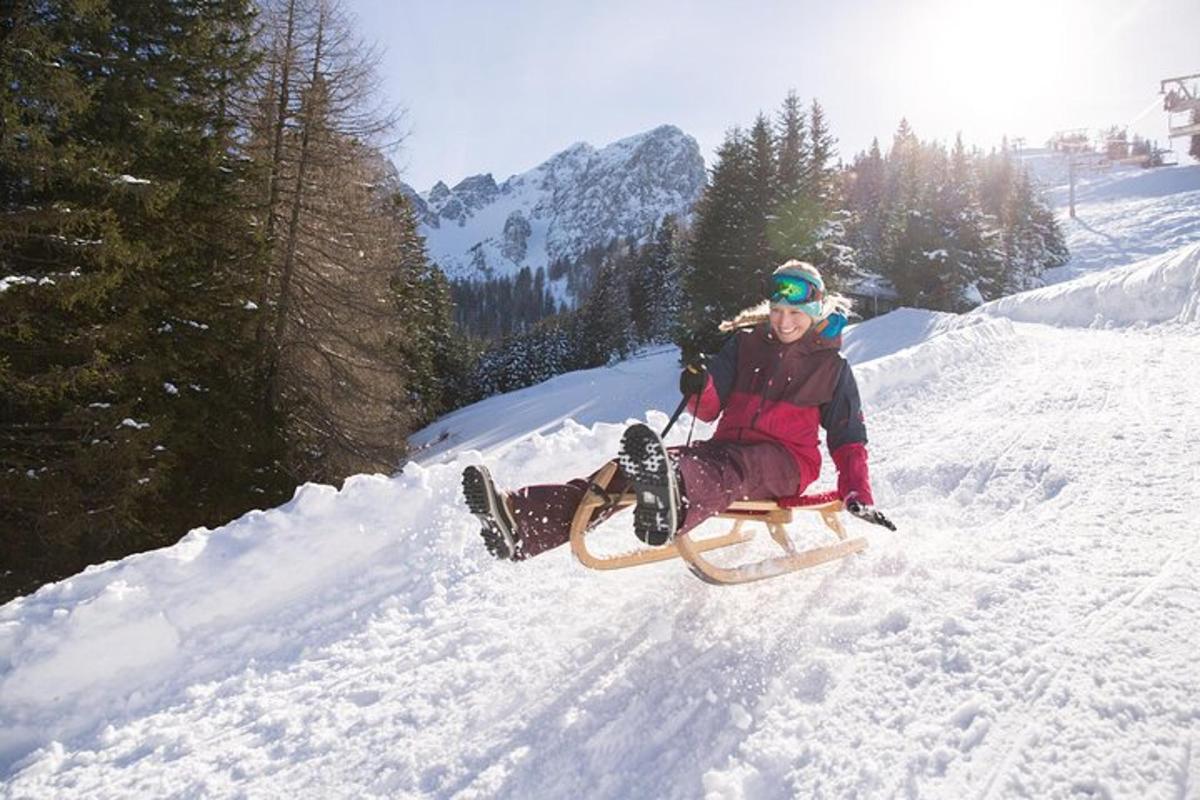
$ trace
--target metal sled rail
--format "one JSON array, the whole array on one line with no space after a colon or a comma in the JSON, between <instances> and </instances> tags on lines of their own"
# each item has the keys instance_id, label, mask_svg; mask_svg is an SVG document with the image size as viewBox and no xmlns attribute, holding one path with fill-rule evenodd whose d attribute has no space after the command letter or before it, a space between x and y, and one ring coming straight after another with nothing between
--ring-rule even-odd
<instances>
[{"instance_id":1,"label":"metal sled rail","mask_svg":"<svg viewBox=\"0 0 1200 800\"><path fill-rule=\"evenodd\" d=\"M614 460L606 465L590 479L596 490L588 493L577 507L570 529L570 541L573 554L585 566L600 570L620 569L681 557L696 576L711 584L730 585L766 579L838 559L863 550L868 543L862 538L848 538L839 516L843 509L841 501L834 494L785 499L782 503L771 501L747 501L735 503L718 517L733 520L731 531L721 536L696 540L688 533L677 535L669 545L610 556L599 556L588 550L586 543L588 526L595 511L607 507L625 508L634 505L633 494L611 495L606 490L617 470ZM784 555L734 567L721 567L710 562L703 554L709 551L749 541L754 534L744 530L745 522L760 522L766 525L773 539L784 550ZM792 522L795 510L816 511L839 540L835 544L798 551L787 535L785 525Z\"/></svg>"}]
</instances>

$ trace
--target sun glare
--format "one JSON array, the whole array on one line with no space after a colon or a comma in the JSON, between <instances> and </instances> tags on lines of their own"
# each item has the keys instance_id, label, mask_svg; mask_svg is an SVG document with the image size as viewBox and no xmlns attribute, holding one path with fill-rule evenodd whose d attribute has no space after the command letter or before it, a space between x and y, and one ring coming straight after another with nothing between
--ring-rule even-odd
<instances>
[{"instance_id":1,"label":"sun glare","mask_svg":"<svg viewBox=\"0 0 1200 800\"><path fill-rule=\"evenodd\" d=\"M1088 23L1085 7L1074 3L1013 0L1006 2L933 2L913 8L905 17L901 62L897 70L906 105L915 121L926 120L935 125L952 120L955 127L985 138L1021 132L1040 111L1082 77L1075 65L1082 57Z\"/></svg>"}]
</instances>

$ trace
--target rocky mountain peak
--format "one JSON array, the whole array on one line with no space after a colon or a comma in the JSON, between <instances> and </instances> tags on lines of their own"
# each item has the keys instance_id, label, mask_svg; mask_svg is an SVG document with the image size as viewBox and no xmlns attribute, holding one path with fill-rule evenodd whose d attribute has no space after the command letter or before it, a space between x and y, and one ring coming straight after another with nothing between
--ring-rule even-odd
<instances>
[{"instance_id":1,"label":"rocky mountain peak","mask_svg":"<svg viewBox=\"0 0 1200 800\"><path fill-rule=\"evenodd\" d=\"M573 260L592 247L606 244L619 237L645 237L665 215L687 216L707 183L705 166L696 141L674 125L663 125L598 148L578 141L527 172L514 175L498 185L490 173L465 177L451 188L440 180L425 194L404 187L413 200L432 259L452 278L473 279L516 273L523 267L538 269L560 259Z\"/></svg>"}]
</instances>

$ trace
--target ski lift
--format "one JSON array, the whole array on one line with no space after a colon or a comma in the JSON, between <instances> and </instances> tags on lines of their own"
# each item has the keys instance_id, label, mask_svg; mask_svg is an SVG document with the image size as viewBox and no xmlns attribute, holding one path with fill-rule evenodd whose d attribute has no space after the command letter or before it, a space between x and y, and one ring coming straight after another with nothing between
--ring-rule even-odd
<instances>
[{"instance_id":1,"label":"ski lift","mask_svg":"<svg viewBox=\"0 0 1200 800\"><path fill-rule=\"evenodd\" d=\"M1200 73L1160 80L1160 94L1164 95L1163 107L1168 114L1168 129L1170 138L1188 137L1200 135L1200 93L1197 89ZM1183 115L1183 120L1176 121L1176 115Z\"/></svg>"},{"instance_id":2,"label":"ski lift","mask_svg":"<svg viewBox=\"0 0 1200 800\"><path fill-rule=\"evenodd\" d=\"M1059 130L1050 138L1049 145L1052 150L1068 153L1088 152L1093 150L1087 128Z\"/></svg>"}]
</instances>

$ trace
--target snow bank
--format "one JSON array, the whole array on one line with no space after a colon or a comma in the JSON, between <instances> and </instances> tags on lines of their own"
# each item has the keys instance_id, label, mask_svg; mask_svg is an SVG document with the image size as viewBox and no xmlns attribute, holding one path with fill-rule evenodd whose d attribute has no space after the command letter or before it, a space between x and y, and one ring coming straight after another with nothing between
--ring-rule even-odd
<instances>
[{"instance_id":1,"label":"snow bank","mask_svg":"<svg viewBox=\"0 0 1200 800\"><path fill-rule=\"evenodd\" d=\"M889 313L849 327L843 337L842 354L853 364L857 365L917 345L938 334L959 326L962 318L956 314L908 308L901 308Z\"/></svg>"},{"instance_id":2,"label":"snow bank","mask_svg":"<svg viewBox=\"0 0 1200 800\"><path fill-rule=\"evenodd\" d=\"M985 304L971 313L1009 318L1013 320L1080 327L1141 325L1169 322L1200 322L1200 244L1192 244L1121 267L1082 276L1071 281L1007 297Z\"/></svg>"},{"instance_id":3,"label":"snow bank","mask_svg":"<svg viewBox=\"0 0 1200 800\"><path fill-rule=\"evenodd\" d=\"M641 419L648 409L672 411L678 399L679 350L672 346L651 348L613 366L573 372L558 376L541 384L487 399L450 413L410 437L410 442L417 450L415 461L425 464L446 460L456 453L468 450L486 450L497 455L531 433L546 435L560 429L568 420L586 426L602 421Z\"/></svg>"},{"instance_id":4,"label":"snow bank","mask_svg":"<svg viewBox=\"0 0 1200 800\"><path fill-rule=\"evenodd\" d=\"M473 569L478 554L462 559L467 524L450 537L428 523L456 512L458 471L413 467L403 477L355 476L340 490L312 483L299 488L291 502L270 511L254 511L215 531L198 528L174 546L105 564L0 607L0 766L25 753L33 746L94 728L110 718L157 706L184 687L322 636L322 629L344 630L348 606L380 593L401 590L410 602L421 602L453 573Z\"/></svg>"},{"instance_id":5,"label":"snow bank","mask_svg":"<svg viewBox=\"0 0 1200 800\"><path fill-rule=\"evenodd\" d=\"M888 402L890 394L939 380L946 369L977 359L1001 364L1009 359L1016 332L1008 320L973 318L958 318L954 321L934 318L929 321L930 338L920 343L855 366L855 375L865 408L872 409Z\"/></svg>"}]
</instances>

